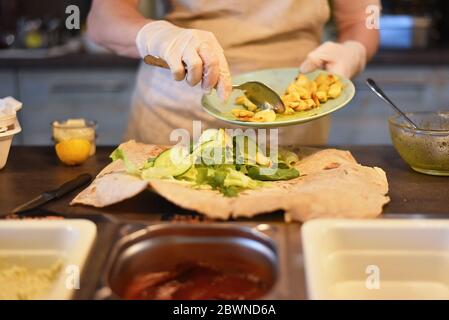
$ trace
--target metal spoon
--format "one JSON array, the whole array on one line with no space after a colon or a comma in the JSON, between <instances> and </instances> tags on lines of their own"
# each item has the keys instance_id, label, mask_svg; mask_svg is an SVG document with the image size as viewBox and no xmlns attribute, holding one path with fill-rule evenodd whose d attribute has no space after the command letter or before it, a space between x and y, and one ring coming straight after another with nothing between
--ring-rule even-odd
<instances>
[{"instance_id":1,"label":"metal spoon","mask_svg":"<svg viewBox=\"0 0 449 320\"><path fill-rule=\"evenodd\" d=\"M239 89L244 91L245 96L259 108L263 110L269 109L273 110L277 113L285 113L285 106L279 95L273 90L271 88L260 82L254 81L250 81L239 85L233 85L232 88L235 89ZM164 60L156 56L148 55L144 57L144 62L149 65L170 69L168 63Z\"/></svg>"},{"instance_id":2,"label":"metal spoon","mask_svg":"<svg viewBox=\"0 0 449 320\"><path fill-rule=\"evenodd\" d=\"M392 102L380 88L376 83L375 81L369 78L367 80L366 78L366 83L371 90L379 97L385 102L388 104L400 115L411 125L413 129L419 129L419 127L401 110Z\"/></svg>"}]
</instances>

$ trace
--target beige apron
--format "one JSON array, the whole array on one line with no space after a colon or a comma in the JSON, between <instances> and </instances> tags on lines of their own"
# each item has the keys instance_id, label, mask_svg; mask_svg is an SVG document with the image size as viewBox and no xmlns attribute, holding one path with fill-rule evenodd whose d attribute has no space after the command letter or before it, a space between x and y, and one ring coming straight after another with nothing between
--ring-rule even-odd
<instances>
[{"instance_id":1,"label":"beige apron","mask_svg":"<svg viewBox=\"0 0 449 320\"><path fill-rule=\"evenodd\" d=\"M323 26L329 18L328 0L231 0L221 1L199 0L171 0L172 10L165 18L179 27L200 29L213 32L223 48L233 74L267 68L282 67L298 67L310 51L317 47L320 43ZM172 80L170 71L141 64L139 70L126 137L147 143L170 144L170 132L178 127L192 131L192 120L200 120L203 129L229 127L226 123L215 119L203 111L200 102L202 94L200 86L192 88L184 81L179 82ZM326 143L331 119L327 117L301 125L279 129L281 144L296 144L317 145Z\"/></svg>"}]
</instances>

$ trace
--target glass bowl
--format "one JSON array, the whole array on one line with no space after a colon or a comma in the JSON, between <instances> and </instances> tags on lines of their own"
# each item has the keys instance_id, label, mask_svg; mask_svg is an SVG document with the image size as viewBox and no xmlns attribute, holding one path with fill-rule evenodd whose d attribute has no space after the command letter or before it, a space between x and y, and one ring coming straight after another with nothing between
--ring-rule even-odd
<instances>
[{"instance_id":1,"label":"glass bowl","mask_svg":"<svg viewBox=\"0 0 449 320\"><path fill-rule=\"evenodd\" d=\"M432 175L449 176L449 112L413 112L406 115L421 129L413 129L403 118L398 115L389 118L389 127L392 141L394 146L404 161L410 165L413 170L423 173Z\"/></svg>"}]
</instances>

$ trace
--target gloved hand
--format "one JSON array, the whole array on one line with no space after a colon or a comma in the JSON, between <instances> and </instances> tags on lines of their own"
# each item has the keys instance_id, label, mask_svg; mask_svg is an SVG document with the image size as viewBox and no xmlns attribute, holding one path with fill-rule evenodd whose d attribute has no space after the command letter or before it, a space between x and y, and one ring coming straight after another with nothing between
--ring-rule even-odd
<instances>
[{"instance_id":1,"label":"gloved hand","mask_svg":"<svg viewBox=\"0 0 449 320\"><path fill-rule=\"evenodd\" d=\"M153 21L141 28L136 37L136 44L142 58L150 54L161 58L167 61L174 79L179 81L185 78L189 85L194 86L201 82L202 90L209 91L216 86L219 97L224 100L228 98L232 89L231 78L229 68L223 50L214 35L210 32L193 29L186 29L178 27L166 21ZM185 67L187 70L187 78L186 73Z\"/></svg>"},{"instance_id":2,"label":"gloved hand","mask_svg":"<svg viewBox=\"0 0 449 320\"><path fill-rule=\"evenodd\" d=\"M354 41L347 41L343 43L326 42L314 50L309 53L306 59L300 67L301 73L306 73L314 71L315 69L322 68L330 72L338 74L348 78L351 78L361 72L365 67L367 58L366 49L360 42Z\"/></svg>"}]
</instances>

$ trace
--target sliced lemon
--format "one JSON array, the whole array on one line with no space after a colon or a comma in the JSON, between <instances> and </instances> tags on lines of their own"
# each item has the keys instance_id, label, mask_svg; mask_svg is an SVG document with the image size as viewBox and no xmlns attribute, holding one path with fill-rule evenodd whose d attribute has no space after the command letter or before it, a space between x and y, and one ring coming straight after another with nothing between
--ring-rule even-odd
<instances>
[{"instance_id":1,"label":"sliced lemon","mask_svg":"<svg viewBox=\"0 0 449 320\"><path fill-rule=\"evenodd\" d=\"M69 139L57 143L55 147L56 153L58 157L64 164L71 165L76 165L80 164L84 162L88 159L91 147L91 143L85 139Z\"/></svg>"}]
</instances>

